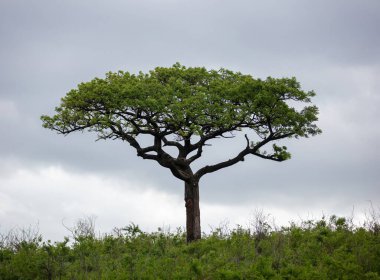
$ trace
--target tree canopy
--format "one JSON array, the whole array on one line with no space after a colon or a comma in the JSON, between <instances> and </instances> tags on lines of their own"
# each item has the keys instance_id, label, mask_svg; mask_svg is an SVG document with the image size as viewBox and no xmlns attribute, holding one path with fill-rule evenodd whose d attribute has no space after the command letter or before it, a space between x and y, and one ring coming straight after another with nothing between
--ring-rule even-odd
<instances>
[{"instance_id":1,"label":"tree canopy","mask_svg":"<svg viewBox=\"0 0 380 280\"><path fill-rule=\"evenodd\" d=\"M157 161L166 167L170 168L175 176L182 180L187 180L186 174L176 172L170 165L190 164L202 155L202 147L211 139L225 136L229 133L246 129L247 145L237 157L225 162L202 168L196 174L199 178L205 174L236 163L249 154L276 161L282 161L290 158L290 154L285 147L274 144L271 151L262 150L263 146L269 142L285 138L313 136L321 132L314 122L317 120L318 108L310 103L315 93L311 91L303 91L295 78L283 78L277 79L269 77L263 80L225 69L211 70L201 67L187 68L178 63L169 68L158 67L148 73L140 73L136 75L123 71L107 73L104 79L96 78L89 82L79 84L78 88L72 90L63 98L53 117L42 116L43 126L65 134L80 130L96 131L99 139L123 139L136 149L139 157ZM152 146L142 147L135 138L140 134L150 135L154 138ZM178 157L174 158L164 151L164 146L172 146L178 149ZM304 102L305 106L300 110L294 109L288 101ZM253 131L258 141L249 140Z\"/></svg>"}]
</instances>

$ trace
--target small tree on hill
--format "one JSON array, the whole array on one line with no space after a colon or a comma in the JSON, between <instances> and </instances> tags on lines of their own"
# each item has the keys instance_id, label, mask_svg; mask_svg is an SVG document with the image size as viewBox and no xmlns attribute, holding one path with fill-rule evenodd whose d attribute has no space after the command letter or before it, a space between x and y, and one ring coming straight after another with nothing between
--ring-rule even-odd
<instances>
[{"instance_id":1,"label":"small tree on hill","mask_svg":"<svg viewBox=\"0 0 380 280\"><path fill-rule=\"evenodd\" d=\"M129 143L136 151L138 156L144 159L156 161L162 166L169 169L174 176L185 183L185 196L187 241L201 239L199 199L199 181L205 175L236 164L249 155L276 161L283 161L291 157L286 147L273 144L269 150L265 149L269 144L281 139L313 136L321 132L316 125L318 110L316 106L309 105L300 110L294 109L288 101L308 104L315 93L303 91L295 78L285 78L277 79L269 77L265 80L255 79L251 76L223 69L217 70L208 70L199 67L187 68L177 63L170 68L158 67L146 74L140 72L137 76L126 72L107 73L104 79L96 78L89 82L79 84L78 88L68 92L57 109L54 116L42 116L43 126L65 135L73 132L86 130L96 132L98 139L120 139ZM234 157L212 165L207 165L194 171L191 164L202 156L203 148L212 139L223 137L234 137L237 130L245 133L246 145ZM142 146L140 135L151 135L151 145ZM168 152L167 147L176 149L178 153L175 157Z\"/></svg>"}]
</instances>

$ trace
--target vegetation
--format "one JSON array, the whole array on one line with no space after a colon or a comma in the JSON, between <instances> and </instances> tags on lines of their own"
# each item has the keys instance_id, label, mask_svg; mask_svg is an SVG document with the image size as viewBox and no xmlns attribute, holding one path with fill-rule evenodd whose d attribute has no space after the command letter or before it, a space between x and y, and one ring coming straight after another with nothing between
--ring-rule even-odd
<instances>
[{"instance_id":1,"label":"vegetation","mask_svg":"<svg viewBox=\"0 0 380 280\"><path fill-rule=\"evenodd\" d=\"M23 231L2 236L0 252L0 280L17 279L356 279L360 280L371 279L380 279L380 227L377 221L358 227L353 226L349 219L333 216L329 219L322 219L318 221L308 221L273 230L265 218L258 218L250 228L245 229L239 226L232 230L222 227L216 229L199 241L187 244L185 234L179 229L174 233L159 231L152 233L142 232L134 223L123 229L115 229L113 233L98 238L91 223L81 221L76 228L72 229L72 237L60 242L45 241L37 234L31 236Z\"/></svg>"},{"instance_id":2,"label":"vegetation","mask_svg":"<svg viewBox=\"0 0 380 280\"><path fill-rule=\"evenodd\" d=\"M291 157L285 146L279 146L275 143L282 139L314 136L322 131L316 126L318 108L311 104L311 98L316 94L312 91L304 91L295 78L285 78L277 79L269 77L263 80L225 69L209 70L199 67L187 68L178 63L168 68L158 67L146 74L142 73L136 75L121 71L115 73L109 72L104 79L96 78L89 82L83 83L66 94L53 116L42 116L43 126L65 135L78 131L91 131L97 133L99 139L118 139L126 142L136 150L138 156L144 159L156 161L163 167L169 169L174 176L184 182L185 188L186 224L187 240L192 241L201 238L199 199L199 181L205 175L244 161L246 156L253 156L276 161L284 161ZM245 134L246 143L241 148L239 153L229 159L194 170L192 164L203 156L203 147L216 138L233 138L242 129ZM147 136L151 138L151 144L146 145ZM271 142L272 148L267 147Z\"/></svg>"}]
</instances>

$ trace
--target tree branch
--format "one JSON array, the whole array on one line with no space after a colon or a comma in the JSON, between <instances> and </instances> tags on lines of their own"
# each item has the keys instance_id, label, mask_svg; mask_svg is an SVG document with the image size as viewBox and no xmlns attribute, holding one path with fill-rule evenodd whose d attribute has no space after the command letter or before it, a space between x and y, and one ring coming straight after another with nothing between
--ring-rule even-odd
<instances>
[{"instance_id":1,"label":"tree branch","mask_svg":"<svg viewBox=\"0 0 380 280\"><path fill-rule=\"evenodd\" d=\"M164 144L163 146L172 146L176 147L180 150L184 149L184 146L178 142L174 141L166 140L168 139L164 136L163 135L162 140Z\"/></svg>"},{"instance_id":2,"label":"tree branch","mask_svg":"<svg viewBox=\"0 0 380 280\"><path fill-rule=\"evenodd\" d=\"M265 155L255 152L257 153L252 153L252 154L261 158L267 159L280 162L284 160L282 159L280 159L273 156L275 155Z\"/></svg>"},{"instance_id":3,"label":"tree branch","mask_svg":"<svg viewBox=\"0 0 380 280\"><path fill-rule=\"evenodd\" d=\"M187 160L187 161L189 164L193 162L197 159L201 157L203 152L203 146L200 146L197 151L197 153L188 159Z\"/></svg>"},{"instance_id":4,"label":"tree branch","mask_svg":"<svg viewBox=\"0 0 380 280\"><path fill-rule=\"evenodd\" d=\"M280 139L277 137L276 139L271 133L268 137L251 148L248 136L245 133L245 137L247 144L245 149L241 151L238 155L233 158L223 162L213 165L208 165L198 170L195 174L195 176L199 179L204 175L208 173L211 173L219 170L233 165L239 162L240 161L244 161L244 157L249 154L257 155L261 157L265 157L257 152L262 146L263 146L269 142L275 140ZM276 159L272 158L270 159L274 160Z\"/></svg>"},{"instance_id":5,"label":"tree branch","mask_svg":"<svg viewBox=\"0 0 380 280\"><path fill-rule=\"evenodd\" d=\"M87 124L87 125L81 126L72 126L72 128L67 129L65 128L61 129L54 127L49 128L56 131L60 134L66 135L73 132L83 130L92 126L93 125Z\"/></svg>"},{"instance_id":6,"label":"tree branch","mask_svg":"<svg viewBox=\"0 0 380 280\"><path fill-rule=\"evenodd\" d=\"M243 161L245 156L250 153L250 150L248 146L247 148L242 151L236 156L233 158L223 162L213 165L207 165L204 167L198 170L195 174L195 176L199 179L204 175L208 173L211 173L221 169L224 168L231 166L239 162L239 161Z\"/></svg>"},{"instance_id":7,"label":"tree branch","mask_svg":"<svg viewBox=\"0 0 380 280\"><path fill-rule=\"evenodd\" d=\"M235 128L222 128L203 136L201 136L201 138L198 142L194 144L190 144L189 149L189 153L195 150L204 145L207 141L215 138L218 136L220 136L225 133L229 131L233 131Z\"/></svg>"}]
</instances>

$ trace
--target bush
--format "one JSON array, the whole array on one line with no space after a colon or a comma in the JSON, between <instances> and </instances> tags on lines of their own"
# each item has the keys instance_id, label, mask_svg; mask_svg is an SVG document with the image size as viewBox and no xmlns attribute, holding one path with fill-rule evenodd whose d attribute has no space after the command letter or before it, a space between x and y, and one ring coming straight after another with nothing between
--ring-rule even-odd
<instances>
[{"instance_id":1,"label":"bush","mask_svg":"<svg viewBox=\"0 0 380 280\"><path fill-rule=\"evenodd\" d=\"M380 279L380 236L376 230L376 223L372 222L369 227L353 227L348 219L332 216L329 220L309 221L274 230L266 223L256 222L256 226L246 229L239 226L235 229L229 231L218 228L198 242L186 244L185 233L180 229L173 233L160 230L152 233L145 233L133 224L121 229L115 229L113 233L96 237L93 225L79 224L80 228L71 229L72 237L60 242L43 241L39 234L25 235L25 231L14 232L10 235L2 235L0 250L0 279L175 279Z\"/></svg>"}]
</instances>

